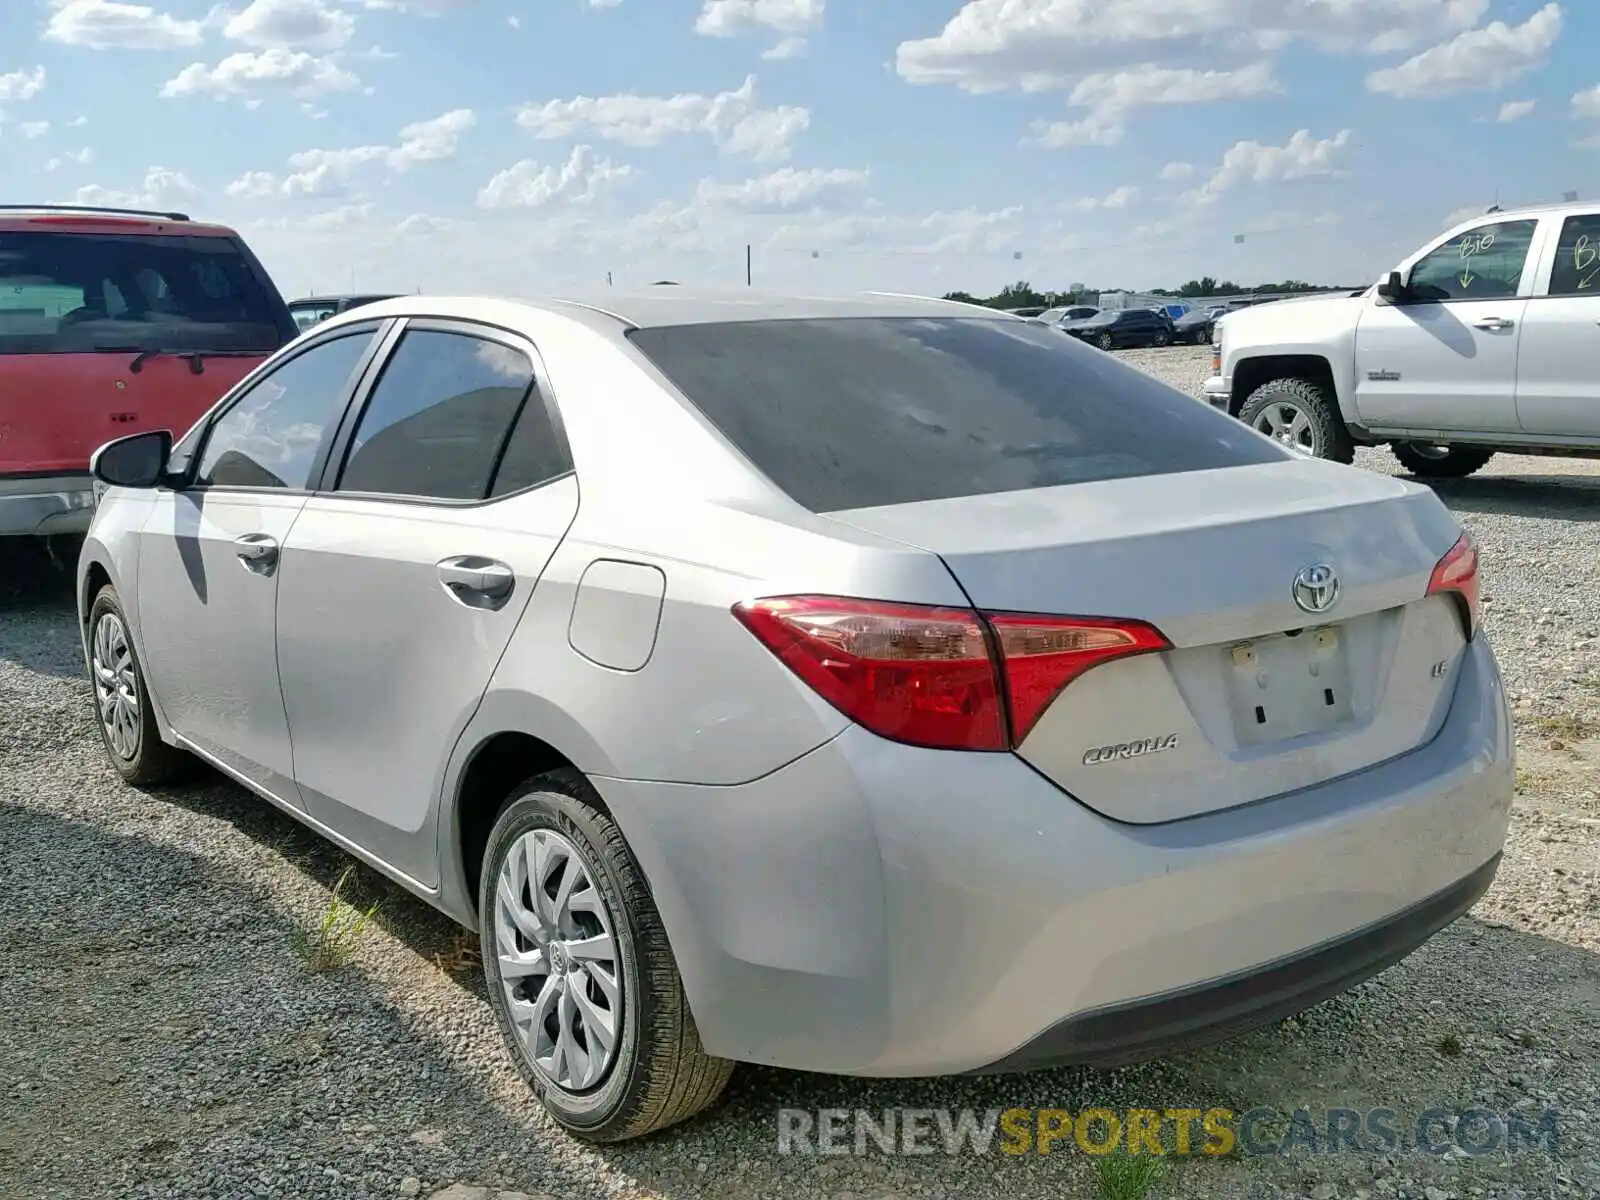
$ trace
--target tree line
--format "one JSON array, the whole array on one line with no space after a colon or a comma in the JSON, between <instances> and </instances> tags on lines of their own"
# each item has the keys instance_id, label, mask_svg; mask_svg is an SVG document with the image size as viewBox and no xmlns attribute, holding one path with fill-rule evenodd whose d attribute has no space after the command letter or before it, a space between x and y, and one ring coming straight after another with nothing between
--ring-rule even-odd
<instances>
[{"instance_id":1,"label":"tree line","mask_svg":"<svg viewBox=\"0 0 1600 1200\"><path fill-rule=\"evenodd\" d=\"M965 291L955 291L944 294L945 299L1004 309L1027 307L1056 307L1086 302L1084 297L1092 297L1104 292L1135 291L1145 294L1180 298L1234 295L1301 293L1329 290L1323 286L1296 280L1245 286L1230 280L1220 280L1208 276L1187 281L1178 288L1125 289L1113 288L1087 290L1082 293L1036 290L1028 281L1020 281L1009 285L993 296L979 297Z\"/></svg>"}]
</instances>

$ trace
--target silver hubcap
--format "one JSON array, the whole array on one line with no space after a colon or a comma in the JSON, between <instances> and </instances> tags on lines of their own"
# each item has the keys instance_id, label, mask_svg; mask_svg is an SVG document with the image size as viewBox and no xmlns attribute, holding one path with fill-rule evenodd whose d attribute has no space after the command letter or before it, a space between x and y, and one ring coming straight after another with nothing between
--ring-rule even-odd
<instances>
[{"instance_id":1,"label":"silver hubcap","mask_svg":"<svg viewBox=\"0 0 1600 1200\"><path fill-rule=\"evenodd\" d=\"M1449 454L1449 447L1431 444L1412 442L1410 446L1411 450L1419 456L1432 460L1441 460L1447 458Z\"/></svg>"},{"instance_id":2,"label":"silver hubcap","mask_svg":"<svg viewBox=\"0 0 1600 1200\"><path fill-rule=\"evenodd\" d=\"M537 830L520 837L503 864L497 886L495 925L497 963L503 995L529 1061L544 1077L566 1091L582 1091L600 1083L615 1058L621 1031L623 994L613 923L589 869L573 843L555 831Z\"/></svg>"},{"instance_id":3,"label":"silver hubcap","mask_svg":"<svg viewBox=\"0 0 1600 1200\"><path fill-rule=\"evenodd\" d=\"M1316 448L1315 432L1309 417L1299 406L1286 402L1278 402L1267 405L1258 415L1253 426L1256 430L1286 445L1308 453L1314 453Z\"/></svg>"},{"instance_id":4,"label":"silver hubcap","mask_svg":"<svg viewBox=\"0 0 1600 1200\"><path fill-rule=\"evenodd\" d=\"M100 719L112 749L123 760L132 760L139 750L140 714L137 684L129 640L122 620L115 613L104 613L96 624L92 638L91 665Z\"/></svg>"}]
</instances>

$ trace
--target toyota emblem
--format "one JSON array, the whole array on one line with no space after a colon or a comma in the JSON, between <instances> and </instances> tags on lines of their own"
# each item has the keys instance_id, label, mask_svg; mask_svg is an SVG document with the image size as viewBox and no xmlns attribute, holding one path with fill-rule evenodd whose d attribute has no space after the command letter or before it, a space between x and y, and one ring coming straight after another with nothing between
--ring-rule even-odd
<instances>
[{"instance_id":1,"label":"toyota emblem","mask_svg":"<svg viewBox=\"0 0 1600 1200\"><path fill-rule=\"evenodd\" d=\"M1319 563L1302 568L1295 577L1292 588L1293 600L1302 611L1313 614L1324 613L1333 607L1341 593L1338 575L1330 565Z\"/></svg>"}]
</instances>

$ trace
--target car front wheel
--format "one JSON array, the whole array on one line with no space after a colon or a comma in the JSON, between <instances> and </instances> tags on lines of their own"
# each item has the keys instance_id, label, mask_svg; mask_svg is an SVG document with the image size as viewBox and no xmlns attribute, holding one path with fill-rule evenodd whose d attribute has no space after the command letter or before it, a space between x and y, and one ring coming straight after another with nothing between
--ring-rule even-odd
<instances>
[{"instance_id":1,"label":"car front wheel","mask_svg":"<svg viewBox=\"0 0 1600 1200\"><path fill-rule=\"evenodd\" d=\"M1348 464L1354 461L1354 445L1329 389L1314 380L1302 378L1282 378L1263 384L1247 398L1239 413L1239 418L1259 432L1306 455Z\"/></svg>"},{"instance_id":2,"label":"car front wheel","mask_svg":"<svg viewBox=\"0 0 1600 1200\"><path fill-rule=\"evenodd\" d=\"M108 583L97 593L91 607L88 624L89 664L99 729L110 760L126 783L146 787L175 781L196 764L192 757L161 740L142 669L125 615L114 587Z\"/></svg>"},{"instance_id":3,"label":"car front wheel","mask_svg":"<svg viewBox=\"0 0 1600 1200\"><path fill-rule=\"evenodd\" d=\"M1495 451L1471 447L1406 442L1394 444L1391 448L1398 462L1414 475L1423 478L1463 478L1479 470L1493 458Z\"/></svg>"},{"instance_id":4,"label":"car front wheel","mask_svg":"<svg viewBox=\"0 0 1600 1200\"><path fill-rule=\"evenodd\" d=\"M1108 333L1103 333L1094 338L1094 344L1100 349L1104 351L1109 351L1113 349L1114 345L1114 338Z\"/></svg>"},{"instance_id":5,"label":"car front wheel","mask_svg":"<svg viewBox=\"0 0 1600 1200\"><path fill-rule=\"evenodd\" d=\"M705 1054L690 1012L672 950L642 872L592 786L580 773L566 769L531 779L513 795L490 833L479 891L480 934L490 999L515 1065L558 1125L590 1142L616 1142L648 1134L691 1118L714 1102L727 1085L734 1063Z\"/></svg>"},{"instance_id":6,"label":"car front wheel","mask_svg":"<svg viewBox=\"0 0 1600 1200\"><path fill-rule=\"evenodd\" d=\"M1158 330L1153 336L1153 344L1157 347L1164 347L1170 344L1171 338L1169 334L1164 330Z\"/></svg>"}]
</instances>

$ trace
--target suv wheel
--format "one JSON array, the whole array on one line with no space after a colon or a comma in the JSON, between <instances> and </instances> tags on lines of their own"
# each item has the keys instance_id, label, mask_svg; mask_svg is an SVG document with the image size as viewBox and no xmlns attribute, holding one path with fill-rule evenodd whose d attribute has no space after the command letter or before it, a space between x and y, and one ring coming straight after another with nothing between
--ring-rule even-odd
<instances>
[{"instance_id":1,"label":"suv wheel","mask_svg":"<svg viewBox=\"0 0 1600 1200\"><path fill-rule=\"evenodd\" d=\"M1110 333L1103 333L1094 338L1094 344L1103 351L1109 351L1113 349L1114 343L1114 339Z\"/></svg>"},{"instance_id":2,"label":"suv wheel","mask_svg":"<svg viewBox=\"0 0 1600 1200\"><path fill-rule=\"evenodd\" d=\"M1440 445L1414 442L1393 443L1391 449L1397 460L1413 475L1426 478L1463 478L1477 471L1491 460L1496 451L1472 447Z\"/></svg>"},{"instance_id":3,"label":"suv wheel","mask_svg":"<svg viewBox=\"0 0 1600 1200\"><path fill-rule=\"evenodd\" d=\"M115 587L108 584L99 590L91 607L88 624L90 673L101 736L113 766L127 783L144 787L176 781L196 765L194 758L161 740L143 673Z\"/></svg>"},{"instance_id":4,"label":"suv wheel","mask_svg":"<svg viewBox=\"0 0 1600 1200\"><path fill-rule=\"evenodd\" d=\"M1239 411L1239 418L1261 433L1311 456L1348 464L1354 461L1354 444L1338 410L1334 396L1322 384L1306 378L1282 378L1265 383L1252 392Z\"/></svg>"},{"instance_id":5,"label":"suv wheel","mask_svg":"<svg viewBox=\"0 0 1600 1200\"><path fill-rule=\"evenodd\" d=\"M1170 344L1171 340L1171 336L1166 330L1162 329L1155 332L1153 336L1153 344L1157 347L1164 347Z\"/></svg>"},{"instance_id":6,"label":"suv wheel","mask_svg":"<svg viewBox=\"0 0 1600 1200\"><path fill-rule=\"evenodd\" d=\"M557 1123L576 1136L592 1142L615 1142L648 1134L694 1116L718 1099L730 1078L734 1063L705 1054L688 1007L673 954L643 874L589 782L576 771L564 770L533 778L514 794L490 833L479 891L479 925L489 996L515 1065Z\"/></svg>"}]
</instances>

